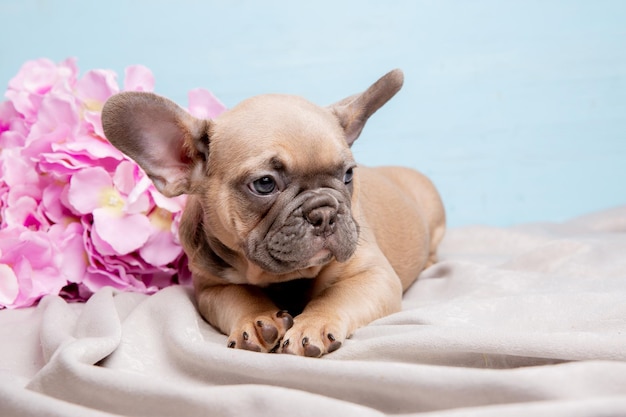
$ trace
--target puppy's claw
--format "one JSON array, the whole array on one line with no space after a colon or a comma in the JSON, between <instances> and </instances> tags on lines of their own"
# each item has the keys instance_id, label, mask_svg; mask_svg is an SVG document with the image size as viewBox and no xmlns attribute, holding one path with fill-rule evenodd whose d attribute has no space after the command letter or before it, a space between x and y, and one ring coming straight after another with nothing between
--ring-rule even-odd
<instances>
[{"instance_id":1,"label":"puppy's claw","mask_svg":"<svg viewBox=\"0 0 626 417\"><path fill-rule=\"evenodd\" d=\"M228 345L226 346L229 348L235 348L236 346L236 341L229 341Z\"/></svg>"}]
</instances>

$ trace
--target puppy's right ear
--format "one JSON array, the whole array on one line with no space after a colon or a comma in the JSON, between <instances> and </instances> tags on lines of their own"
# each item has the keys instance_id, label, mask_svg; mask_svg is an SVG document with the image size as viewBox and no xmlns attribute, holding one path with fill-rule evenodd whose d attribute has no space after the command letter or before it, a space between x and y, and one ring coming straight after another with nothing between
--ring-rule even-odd
<instances>
[{"instance_id":1,"label":"puppy's right ear","mask_svg":"<svg viewBox=\"0 0 626 417\"><path fill-rule=\"evenodd\" d=\"M210 121L197 119L173 102L156 94L144 92L124 92L107 99L102 112L102 122L106 138L117 148L138 163L152 180L159 191L169 197L192 192L194 182L202 178L208 157Z\"/></svg>"},{"instance_id":2,"label":"puppy's right ear","mask_svg":"<svg viewBox=\"0 0 626 417\"><path fill-rule=\"evenodd\" d=\"M353 142L358 138L368 118L396 94L402 88L404 77L403 72L398 68L387 73L362 93L348 97L330 106L330 110L336 115L345 133L345 138L348 145L352 146Z\"/></svg>"}]
</instances>

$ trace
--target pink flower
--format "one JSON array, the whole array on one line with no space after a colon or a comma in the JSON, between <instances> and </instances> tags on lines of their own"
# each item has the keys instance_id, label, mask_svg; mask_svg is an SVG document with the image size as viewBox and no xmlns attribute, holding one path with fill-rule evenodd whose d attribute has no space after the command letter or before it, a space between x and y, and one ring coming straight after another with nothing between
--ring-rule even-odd
<instances>
[{"instance_id":1,"label":"pink flower","mask_svg":"<svg viewBox=\"0 0 626 417\"><path fill-rule=\"evenodd\" d=\"M56 224L51 226L47 233L61 253L59 257L59 267L60 275L69 283L81 283L84 278L87 268L87 256L83 240L83 226L78 222L72 222L64 226L61 224ZM64 256L63 254L72 254L72 256Z\"/></svg>"},{"instance_id":2,"label":"pink flower","mask_svg":"<svg viewBox=\"0 0 626 417\"><path fill-rule=\"evenodd\" d=\"M25 228L14 227L0 231L0 283L0 302L5 305L11 306L30 306L45 294L57 294L67 283L67 278L61 269L62 262L61 247L55 244L51 234L39 231L33 231Z\"/></svg>"},{"instance_id":3,"label":"pink flower","mask_svg":"<svg viewBox=\"0 0 626 417\"><path fill-rule=\"evenodd\" d=\"M0 134L3 138L2 142L0 142L0 147L22 146L28 131L27 124L22 116L15 108L13 104L9 101L0 103Z\"/></svg>"},{"instance_id":4,"label":"pink flower","mask_svg":"<svg viewBox=\"0 0 626 417\"><path fill-rule=\"evenodd\" d=\"M184 196L170 199L160 194L142 170L104 139L100 116L104 101L120 90L114 72L106 70L92 70L79 77L74 58L57 64L45 59L26 62L9 84L5 102L0 103L0 308L30 306L45 294L59 294L76 299L84 299L105 285L124 290L152 292L174 283L189 283L190 275L178 237L178 227L185 200ZM189 93L189 111L198 117L214 118L226 108L207 90L194 90ZM155 79L148 68L138 65L125 69L124 90L153 91Z\"/></svg>"},{"instance_id":5,"label":"pink flower","mask_svg":"<svg viewBox=\"0 0 626 417\"><path fill-rule=\"evenodd\" d=\"M51 61L46 59L40 59L35 61L29 61L24 64L18 73L9 83L9 88L6 93L6 97L10 100L17 111L24 116L24 118L31 122L35 121L43 97L54 89L61 90L70 91L76 79L77 71L74 59L69 59L57 65Z\"/></svg>"},{"instance_id":6,"label":"pink flower","mask_svg":"<svg viewBox=\"0 0 626 417\"><path fill-rule=\"evenodd\" d=\"M147 67L141 65L137 65L126 68L125 73L124 91L146 91L150 92L154 90L155 81L151 71Z\"/></svg>"},{"instance_id":7,"label":"pink flower","mask_svg":"<svg viewBox=\"0 0 626 417\"><path fill-rule=\"evenodd\" d=\"M226 107L209 91L202 89L193 89L188 94L189 107L188 109L189 113L198 118L205 119L213 119L226 110Z\"/></svg>"},{"instance_id":8,"label":"pink flower","mask_svg":"<svg viewBox=\"0 0 626 417\"><path fill-rule=\"evenodd\" d=\"M93 214L92 238L96 247L100 253L107 255L126 255L141 248L147 241L151 233L151 226L148 218L145 214L150 207L149 195L143 194L132 200L127 197L134 186L134 170L136 166L129 161L123 161L118 166L112 177L107 171L100 167L86 168L73 175L71 179L68 194L68 201L72 208L80 215Z\"/></svg>"},{"instance_id":9,"label":"pink flower","mask_svg":"<svg viewBox=\"0 0 626 417\"><path fill-rule=\"evenodd\" d=\"M140 248L139 253L142 258L147 262L156 266L162 267L174 262L183 252L177 237L177 227L174 226L175 214L161 208L157 207L153 211L148 217L151 223L151 233L145 244Z\"/></svg>"}]
</instances>

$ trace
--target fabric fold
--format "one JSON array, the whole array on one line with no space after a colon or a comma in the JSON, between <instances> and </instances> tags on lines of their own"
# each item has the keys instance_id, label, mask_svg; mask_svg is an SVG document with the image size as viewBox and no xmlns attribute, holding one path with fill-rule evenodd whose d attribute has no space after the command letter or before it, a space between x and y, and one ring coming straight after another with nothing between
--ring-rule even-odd
<instances>
[{"instance_id":1,"label":"fabric fold","mask_svg":"<svg viewBox=\"0 0 626 417\"><path fill-rule=\"evenodd\" d=\"M277 415L406 416L557 416L626 415L626 243L624 225L626 206L560 224L532 224L507 228L475 227L451 229L442 246L441 262L428 269L405 295L402 311L376 321L357 331L338 351L319 359L227 349L227 338L202 319L196 309L191 288L172 286L150 296L102 288L85 303L69 303L56 296L46 297L37 308L0 311L0 415L41 416L205 416Z\"/></svg>"}]
</instances>

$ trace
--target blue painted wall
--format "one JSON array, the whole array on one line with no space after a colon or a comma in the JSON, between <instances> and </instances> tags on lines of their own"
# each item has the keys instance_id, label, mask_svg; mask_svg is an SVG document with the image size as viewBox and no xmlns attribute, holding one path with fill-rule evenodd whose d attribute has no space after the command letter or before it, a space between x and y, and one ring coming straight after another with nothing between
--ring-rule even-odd
<instances>
[{"instance_id":1,"label":"blue painted wall","mask_svg":"<svg viewBox=\"0 0 626 417\"><path fill-rule=\"evenodd\" d=\"M126 66L138 63L151 67L156 77L156 90L185 106L187 90L198 87L210 88L229 107L248 96L268 92L301 94L322 105L362 90L388 70L400 66L405 72L405 88L371 119L354 149L359 161L369 164L401 164L415 167L430 175L442 192L452 226L476 223L506 225L530 221L557 221L596 210L626 203L626 1L528 0L416 0L372 1L367 0L298 2L291 1L111 0L104 2L49 0L0 0L0 84L5 85L24 61L44 56L59 61L75 55L81 69L110 68L121 74Z\"/></svg>"}]
</instances>

